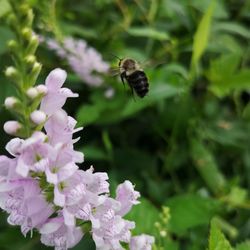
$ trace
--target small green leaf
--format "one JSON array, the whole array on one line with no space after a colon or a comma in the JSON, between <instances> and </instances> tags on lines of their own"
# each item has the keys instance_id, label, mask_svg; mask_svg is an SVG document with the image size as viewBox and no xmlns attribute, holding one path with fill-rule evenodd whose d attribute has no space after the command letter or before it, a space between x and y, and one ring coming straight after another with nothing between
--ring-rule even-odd
<instances>
[{"instance_id":1,"label":"small green leaf","mask_svg":"<svg viewBox=\"0 0 250 250\"><path fill-rule=\"evenodd\" d=\"M248 240L239 244L237 244L236 249L237 250L249 250L250 248L250 240Z\"/></svg>"},{"instance_id":2,"label":"small green leaf","mask_svg":"<svg viewBox=\"0 0 250 250\"><path fill-rule=\"evenodd\" d=\"M136 225L136 227L133 231L134 236L135 235L143 233L150 234L158 233L154 225L157 220L159 220L159 212L154 205L144 198L140 198L140 204L137 205L133 207L133 208L130 212L126 217L126 219L130 220L135 221Z\"/></svg>"},{"instance_id":3,"label":"small green leaf","mask_svg":"<svg viewBox=\"0 0 250 250\"><path fill-rule=\"evenodd\" d=\"M9 12L11 8L9 3L8 0L0 0L0 7L1 5L0 10L0 18L2 17Z\"/></svg>"},{"instance_id":4,"label":"small green leaf","mask_svg":"<svg viewBox=\"0 0 250 250\"><path fill-rule=\"evenodd\" d=\"M233 250L233 249L228 241L218 227L217 224L212 221L211 224L210 234L209 241L209 246L208 250Z\"/></svg>"},{"instance_id":5,"label":"small green leaf","mask_svg":"<svg viewBox=\"0 0 250 250\"><path fill-rule=\"evenodd\" d=\"M12 39L13 38L13 34L9 28L4 26L1 26L0 29L0 35L1 39L0 48L0 55L7 51L8 49L7 44L8 40ZM0 6L0 10L1 12L1 8ZM0 3L1 5L1 1Z\"/></svg>"},{"instance_id":6,"label":"small green leaf","mask_svg":"<svg viewBox=\"0 0 250 250\"><path fill-rule=\"evenodd\" d=\"M204 198L198 195L192 194L186 194L184 195L176 196L170 199L165 204L170 208L170 212L171 216L169 224L170 231L180 234L184 233L186 230L202 225L207 225L216 212L220 209L220 204L216 201L212 199L208 198Z\"/></svg>"},{"instance_id":7,"label":"small green leaf","mask_svg":"<svg viewBox=\"0 0 250 250\"><path fill-rule=\"evenodd\" d=\"M191 142L191 153L193 160L195 166L199 173L206 183L208 187L212 191L216 194L217 194L223 191L225 187L226 181L224 177L220 171L218 166L211 152L203 144L203 143L196 139L192 139Z\"/></svg>"},{"instance_id":8,"label":"small green leaf","mask_svg":"<svg viewBox=\"0 0 250 250\"><path fill-rule=\"evenodd\" d=\"M193 52L191 62L192 68L195 68L199 61L207 45L210 33L210 29L212 18L213 13L215 8L215 0L211 2L206 12L202 18L200 22L196 32L194 36L193 48Z\"/></svg>"},{"instance_id":9,"label":"small green leaf","mask_svg":"<svg viewBox=\"0 0 250 250\"><path fill-rule=\"evenodd\" d=\"M82 148L78 150L81 151L85 154L84 155L85 159L88 160L106 160L108 157L106 153L100 148L93 146L85 146Z\"/></svg>"},{"instance_id":10,"label":"small green leaf","mask_svg":"<svg viewBox=\"0 0 250 250\"><path fill-rule=\"evenodd\" d=\"M83 106L77 111L77 119L79 124L85 126L95 121L99 117L100 113L99 107L97 106L91 105L87 105L87 104Z\"/></svg>"},{"instance_id":11,"label":"small green leaf","mask_svg":"<svg viewBox=\"0 0 250 250\"><path fill-rule=\"evenodd\" d=\"M243 189L239 187L232 187L231 191L228 197L228 201L229 200L231 204L236 205L234 206L240 205L246 201L247 197L247 190Z\"/></svg>"},{"instance_id":12,"label":"small green leaf","mask_svg":"<svg viewBox=\"0 0 250 250\"><path fill-rule=\"evenodd\" d=\"M168 40L169 38L168 33L167 35L166 31L161 31L153 28L143 27L130 27L127 32L131 35L137 37L146 37L151 38L157 40Z\"/></svg>"},{"instance_id":13,"label":"small green leaf","mask_svg":"<svg viewBox=\"0 0 250 250\"><path fill-rule=\"evenodd\" d=\"M215 24L213 28L213 31L218 32L224 31L230 33L234 34L239 35L247 39L250 39L250 30L245 27L237 23L233 22L220 22Z\"/></svg>"},{"instance_id":14,"label":"small green leaf","mask_svg":"<svg viewBox=\"0 0 250 250\"><path fill-rule=\"evenodd\" d=\"M131 115L136 113L148 106L152 105L155 102L159 101L159 100L171 97L181 92L181 90L177 88L170 85L162 84L157 84L159 85L154 85L147 96L142 99L138 101L134 101L133 99L130 100L124 108L122 112L122 116L125 117L131 116Z\"/></svg>"}]
</instances>

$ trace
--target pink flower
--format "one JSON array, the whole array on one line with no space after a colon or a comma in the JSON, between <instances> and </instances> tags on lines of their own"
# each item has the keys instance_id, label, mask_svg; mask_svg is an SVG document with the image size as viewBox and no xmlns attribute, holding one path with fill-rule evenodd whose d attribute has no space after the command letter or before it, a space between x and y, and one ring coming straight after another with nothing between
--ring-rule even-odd
<instances>
[{"instance_id":1,"label":"pink flower","mask_svg":"<svg viewBox=\"0 0 250 250\"><path fill-rule=\"evenodd\" d=\"M62 107L65 103L67 98L70 97L78 97L78 94L74 94L70 89L66 88L61 88L66 79L67 73L63 70L58 68L54 70L50 72L50 73L46 79L45 84L47 88L47 92L43 99L42 98L41 106L41 110L45 112L48 116L54 113Z\"/></svg>"},{"instance_id":2,"label":"pink flower","mask_svg":"<svg viewBox=\"0 0 250 250\"><path fill-rule=\"evenodd\" d=\"M0 156L0 207L8 213L8 222L12 225L19 225L24 235L36 228L41 234L41 242L48 246L53 246L57 250L65 250L75 246L81 239L86 230L91 233L97 249L102 250L118 250L123 249L122 243L130 244L131 249L145 250L150 248L154 238L148 236L139 236L131 238L131 231L135 226L134 222L126 220L121 217L129 212L133 205L138 204L139 193L135 190L131 182L127 181L119 185L116 191L116 199L109 197L109 186L107 172L94 172L93 167L85 171L79 169L76 163L83 163L83 154L74 150L74 144L78 139L73 138L74 133L83 128L76 128L76 120L68 115L62 108L67 98L78 96L62 86L66 78L66 72L60 69L54 69L46 79L46 87L38 86L43 97L40 109L31 113L31 118L36 124L44 123L45 132L36 131L27 139L14 138L7 143L6 149L13 158L9 158L5 156ZM85 227L86 225L92 228Z\"/></svg>"},{"instance_id":3,"label":"pink flower","mask_svg":"<svg viewBox=\"0 0 250 250\"><path fill-rule=\"evenodd\" d=\"M52 206L47 203L42 195L41 190L38 184L38 181L31 179L25 179L18 177L20 178L11 178L11 180L5 182L7 188L3 191L2 187L3 187L2 182L0 186L1 204L1 208L5 210L9 213L8 222L12 225L20 225L23 234L26 235L28 231L29 231L44 223L49 217L53 212Z\"/></svg>"},{"instance_id":4,"label":"pink flower","mask_svg":"<svg viewBox=\"0 0 250 250\"><path fill-rule=\"evenodd\" d=\"M132 237L129 246L130 246L130 250L150 250L152 249L152 245L154 242L154 237L144 234L141 235Z\"/></svg>"},{"instance_id":5,"label":"pink flower","mask_svg":"<svg viewBox=\"0 0 250 250\"><path fill-rule=\"evenodd\" d=\"M45 129L49 137L50 143L54 145L57 143L66 143L66 144L70 143L74 143L74 141L72 141L73 134L83 129L82 128L82 127L75 129L76 121L75 119L67 115L67 114L64 110L60 109L53 113L52 115L45 125Z\"/></svg>"},{"instance_id":6,"label":"pink flower","mask_svg":"<svg viewBox=\"0 0 250 250\"><path fill-rule=\"evenodd\" d=\"M116 200L121 202L121 208L119 212L120 215L123 216L128 213L133 205L139 204L139 200L138 202L137 200L140 196L139 192L135 191L134 188L134 187L130 181L125 181L125 182L119 185L118 186L116 192Z\"/></svg>"},{"instance_id":7,"label":"pink flower","mask_svg":"<svg viewBox=\"0 0 250 250\"><path fill-rule=\"evenodd\" d=\"M55 217L57 218L50 219L38 230L41 234L41 242L46 245L55 247L56 250L65 250L74 246L80 241L83 235L83 233L80 227L70 226L72 227L64 225L64 221L63 217Z\"/></svg>"},{"instance_id":8,"label":"pink flower","mask_svg":"<svg viewBox=\"0 0 250 250\"><path fill-rule=\"evenodd\" d=\"M104 62L100 54L93 48L89 47L85 41L80 39L75 39L71 37L67 37L63 42L63 46L59 45L55 40L51 39L47 39L47 46L52 50L56 51L57 55L67 60L72 69L87 85L92 86L100 86L102 83L102 79L95 73L107 73L109 66L106 62Z\"/></svg>"}]
</instances>

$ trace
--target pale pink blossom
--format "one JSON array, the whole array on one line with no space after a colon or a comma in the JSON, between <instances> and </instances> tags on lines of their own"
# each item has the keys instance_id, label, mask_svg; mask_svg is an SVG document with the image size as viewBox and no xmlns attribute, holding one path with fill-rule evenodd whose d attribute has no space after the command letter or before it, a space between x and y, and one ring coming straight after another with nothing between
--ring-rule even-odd
<instances>
[{"instance_id":1,"label":"pale pink blossom","mask_svg":"<svg viewBox=\"0 0 250 250\"><path fill-rule=\"evenodd\" d=\"M62 46L53 39L47 39L46 43L48 47L56 52L58 56L62 58L67 60L72 69L84 82L90 86L100 86L103 81L99 75L103 73L107 73L109 68L108 63L104 62L100 54L93 48L89 47L85 41L81 39L75 39L71 37L68 37L64 39Z\"/></svg>"},{"instance_id":2,"label":"pale pink blossom","mask_svg":"<svg viewBox=\"0 0 250 250\"><path fill-rule=\"evenodd\" d=\"M127 180L123 183L119 185L118 186L116 192L116 200L120 202L122 206L119 212L120 215L122 216L128 213L133 205L135 205L139 203L139 201L137 200L140 196L140 193L134 190L134 187L131 182Z\"/></svg>"},{"instance_id":3,"label":"pale pink blossom","mask_svg":"<svg viewBox=\"0 0 250 250\"><path fill-rule=\"evenodd\" d=\"M150 250L152 249L152 245L154 242L154 237L144 234L141 235L132 237L129 246L130 246L130 250Z\"/></svg>"},{"instance_id":4,"label":"pale pink blossom","mask_svg":"<svg viewBox=\"0 0 250 250\"><path fill-rule=\"evenodd\" d=\"M46 77L45 85L47 88L47 92L41 102L41 110L45 112L48 116L54 113L62 107L65 103L67 98L70 97L78 97L78 94L73 93L70 89L66 88L61 88L66 79L66 72L63 70L58 68L52 71L51 71L47 78Z\"/></svg>"},{"instance_id":5,"label":"pale pink blossom","mask_svg":"<svg viewBox=\"0 0 250 250\"><path fill-rule=\"evenodd\" d=\"M0 156L0 207L8 213L8 223L12 225L19 225L24 236L35 229L41 233L41 242L58 250L65 250L75 246L81 239L85 231L91 234L98 250L123 250L122 243L130 244L131 250L149 250L154 239L149 236L131 237L131 230L135 227L135 223L124 219L123 216L129 212L133 205L138 204L139 193L135 191L132 182L126 181L117 187L115 199L110 197L108 175L104 172L95 172L92 166L86 171L79 169L77 163L83 162L83 154L74 150L74 143L79 139L72 136L83 128L76 128L76 120L68 115L62 108L67 98L78 96L62 86L66 78L66 72L60 69L54 69L46 79L46 87L39 87L44 96L39 110L33 111L30 119L37 124L44 123L45 132L36 131L27 139L14 138L7 143L6 149L13 158L9 158L5 156Z\"/></svg>"},{"instance_id":6,"label":"pale pink blossom","mask_svg":"<svg viewBox=\"0 0 250 250\"><path fill-rule=\"evenodd\" d=\"M74 246L80 241L83 236L83 233L80 227L70 226L65 226L63 217L57 217L55 218L50 219L38 230L41 234L41 242L46 245L55 247L55 250L68 250L66 249L71 248Z\"/></svg>"}]
</instances>

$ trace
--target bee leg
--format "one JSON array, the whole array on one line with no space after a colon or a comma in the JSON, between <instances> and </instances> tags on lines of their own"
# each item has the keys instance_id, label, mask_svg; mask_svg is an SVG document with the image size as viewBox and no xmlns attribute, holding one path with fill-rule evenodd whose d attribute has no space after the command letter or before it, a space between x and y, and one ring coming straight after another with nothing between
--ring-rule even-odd
<instances>
[{"instance_id":1,"label":"bee leg","mask_svg":"<svg viewBox=\"0 0 250 250\"><path fill-rule=\"evenodd\" d=\"M125 82L124 81L126 73L124 72L120 74L120 77L124 87L125 89Z\"/></svg>"},{"instance_id":2,"label":"bee leg","mask_svg":"<svg viewBox=\"0 0 250 250\"><path fill-rule=\"evenodd\" d=\"M134 101L136 101L134 93L134 90L132 86L130 85L132 84L129 84L131 91Z\"/></svg>"}]
</instances>

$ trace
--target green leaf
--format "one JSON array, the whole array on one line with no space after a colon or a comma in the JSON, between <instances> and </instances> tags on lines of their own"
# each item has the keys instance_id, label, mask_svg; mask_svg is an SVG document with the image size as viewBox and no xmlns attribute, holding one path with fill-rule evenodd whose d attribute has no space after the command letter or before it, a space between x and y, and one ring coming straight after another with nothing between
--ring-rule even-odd
<instances>
[{"instance_id":1,"label":"green leaf","mask_svg":"<svg viewBox=\"0 0 250 250\"><path fill-rule=\"evenodd\" d=\"M212 191L216 194L222 192L225 188L226 181L224 177L220 171L218 166L211 152L203 144L203 143L196 139L191 139L191 155L195 166L199 173L204 180L208 187Z\"/></svg>"},{"instance_id":2,"label":"green leaf","mask_svg":"<svg viewBox=\"0 0 250 250\"><path fill-rule=\"evenodd\" d=\"M222 97L226 95L230 94L231 91L236 90L242 90L250 88L250 69L243 69L240 71L236 71L240 63L241 55L234 53L229 54L223 55L216 59L211 61L209 70L206 74L210 82L209 88L213 93L219 97Z\"/></svg>"},{"instance_id":3,"label":"green leaf","mask_svg":"<svg viewBox=\"0 0 250 250\"><path fill-rule=\"evenodd\" d=\"M215 94L219 97L223 97L229 94L230 94L231 91L235 90L239 91L244 90L248 90L250 87L250 70L248 69L244 69L239 72L235 74L231 75L224 76L222 75L212 81L210 86L209 89Z\"/></svg>"},{"instance_id":4,"label":"green leaf","mask_svg":"<svg viewBox=\"0 0 250 250\"><path fill-rule=\"evenodd\" d=\"M233 250L233 249L228 241L220 230L217 226L217 224L212 221L211 225L209 241L209 246L208 250Z\"/></svg>"},{"instance_id":5,"label":"green leaf","mask_svg":"<svg viewBox=\"0 0 250 250\"><path fill-rule=\"evenodd\" d=\"M140 201L141 203L133 207L133 208L127 216L126 214L126 219L130 220L135 221L136 225L136 227L133 231L134 236L135 235L144 233L149 234L157 234L157 231L154 225L157 220L159 220L159 212L154 205L144 198L141 198Z\"/></svg>"},{"instance_id":6,"label":"green leaf","mask_svg":"<svg viewBox=\"0 0 250 250\"><path fill-rule=\"evenodd\" d=\"M11 8L9 3L8 0L0 0L0 7L1 5L0 10L0 18L2 17L9 12Z\"/></svg>"},{"instance_id":7,"label":"green leaf","mask_svg":"<svg viewBox=\"0 0 250 250\"><path fill-rule=\"evenodd\" d=\"M89 105L85 104L84 106L80 107L80 108L77 112L77 118L79 125L83 125L85 126L95 121L99 117L100 113L100 111L99 106Z\"/></svg>"},{"instance_id":8,"label":"green leaf","mask_svg":"<svg viewBox=\"0 0 250 250\"><path fill-rule=\"evenodd\" d=\"M78 150L84 153L84 158L89 161L90 160L106 160L108 158L107 153L106 153L101 149L95 146L85 146L81 148Z\"/></svg>"},{"instance_id":9,"label":"green leaf","mask_svg":"<svg viewBox=\"0 0 250 250\"><path fill-rule=\"evenodd\" d=\"M194 36L193 48L193 52L191 62L192 68L195 68L199 61L207 45L210 33L210 29L212 18L213 13L215 8L215 0L211 2L206 12L202 18L199 24L196 32Z\"/></svg>"},{"instance_id":10,"label":"green leaf","mask_svg":"<svg viewBox=\"0 0 250 250\"><path fill-rule=\"evenodd\" d=\"M250 248L250 240L248 240L242 243L238 244L237 243L236 250L249 250Z\"/></svg>"},{"instance_id":11,"label":"green leaf","mask_svg":"<svg viewBox=\"0 0 250 250\"><path fill-rule=\"evenodd\" d=\"M71 249L73 250L83 250L81 249L88 250L95 250L96 248L95 244L90 234L88 233L89 234L85 234L83 238L81 240L76 246Z\"/></svg>"},{"instance_id":12,"label":"green leaf","mask_svg":"<svg viewBox=\"0 0 250 250\"><path fill-rule=\"evenodd\" d=\"M1 26L0 29L0 35L1 39L0 46L0 55L4 53L8 50L7 43L7 41L13 38L13 34L9 28L4 26ZM1 5L1 1L0 3ZM1 11L1 7L0 9Z\"/></svg>"},{"instance_id":13,"label":"green leaf","mask_svg":"<svg viewBox=\"0 0 250 250\"><path fill-rule=\"evenodd\" d=\"M237 23L233 22L219 22L214 25L213 27L213 31L220 33L222 31L223 31L234 34L239 35L247 39L250 39L250 30L245 27Z\"/></svg>"},{"instance_id":14,"label":"green leaf","mask_svg":"<svg viewBox=\"0 0 250 250\"><path fill-rule=\"evenodd\" d=\"M212 199L208 198L204 198L198 195L194 194L185 194L183 195L175 196L167 201L166 204L170 209L171 218L169 224L170 231L179 234L183 234L187 230L199 226L203 225L207 225L211 219L220 208L220 204L216 201Z\"/></svg>"},{"instance_id":15,"label":"green leaf","mask_svg":"<svg viewBox=\"0 0 250 250\"><path fill-rule=\"evenodd\" d=\"M153 103L158 101L162 99L168 98L177 94L181 92L181 90L177 88L170 85L164 84L159 84L152 86L148 95L142 99L135 101L131 99L124 108L121 114L123 118L124 117L127 117L138 112L148 106L152 105Z\"/></svg>"},{"instance_id":16,"label":"green leaf","mask_svg":"<svg viewBox=\"0 0 250 250\"><path fill-rule=\"evenodd\" d=\"M167 31L161 31L153 28L145 27L130 27L127 32L131 35L137 37L146 37L151 38L157 40L167 40L169 39L169 35L165 32Z\"/></svg>"}]
</instances>

